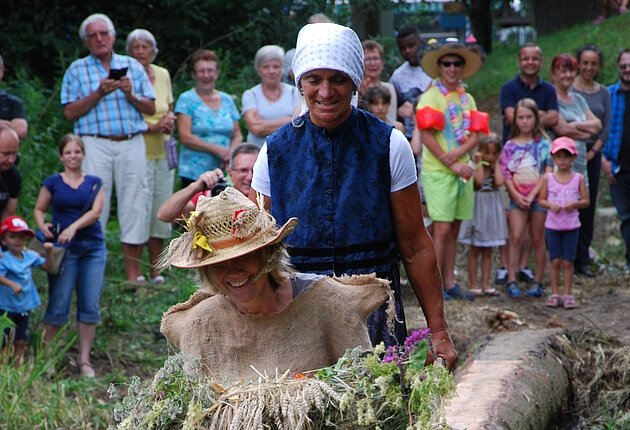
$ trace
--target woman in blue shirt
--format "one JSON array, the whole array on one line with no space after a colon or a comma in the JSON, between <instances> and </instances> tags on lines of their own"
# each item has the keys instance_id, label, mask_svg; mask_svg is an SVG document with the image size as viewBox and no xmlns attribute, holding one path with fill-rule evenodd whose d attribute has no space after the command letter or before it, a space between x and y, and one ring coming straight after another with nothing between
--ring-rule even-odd
<instances>
[{"instance_id":1,"label":"woman in blue shirt","mask_svg":"<svg viewBox=\"0 0 630 430\"><path fill-rule=\"evenodd\" d=\"M58 148L60 159L64 167L64 171L46 178L42 183L34 211L34 215L37 225L47 240L56 241L67 249L58 274L49 276L49 299L44 318L45 329L44 342L50 342L60 327L68 322L72 293L76 287L77 297L77 313L79 340L79 366L82 376L95 377L95 372L90 361L90 353L96 330L96 325L100 320L100 299L102 290L106 259L106 251L103 233L99 220L104 202L104 195L100 178L82 173L81 167L85 154L83 143L79 136L68 134L61 139ZM45 215L50 206L52 210L52 222L46 222Z\"/></svg>"}]
</instances>

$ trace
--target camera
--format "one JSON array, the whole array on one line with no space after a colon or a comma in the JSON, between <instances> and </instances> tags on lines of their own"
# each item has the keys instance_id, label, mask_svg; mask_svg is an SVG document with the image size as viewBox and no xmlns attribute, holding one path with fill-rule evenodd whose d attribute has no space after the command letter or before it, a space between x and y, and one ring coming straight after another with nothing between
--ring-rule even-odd
<instances>
[{"instance_id":1,"label":"camera","mask_svg":"<svg viewBox=\"0 0 630 430\"><path fill-rule=\"evenodd\" d=\"M222 177L220 178L219 178L218 182L211 187L210 195L213 197L218 195L219 194L228 187L228 185L223 177Z\"/></svg>"}]
</instances>

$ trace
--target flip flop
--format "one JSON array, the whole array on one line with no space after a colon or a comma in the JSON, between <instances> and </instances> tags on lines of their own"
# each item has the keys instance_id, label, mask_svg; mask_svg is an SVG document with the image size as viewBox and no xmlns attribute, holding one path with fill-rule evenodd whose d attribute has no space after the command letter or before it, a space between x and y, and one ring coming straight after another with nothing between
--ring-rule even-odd
<instances>
[{"instance_id":1,"label":"flip flop","mask_svg":"<svg viewBox=\"0 0 630 430\"><path fill-rule=\"evenodd\" d=\"M485 296L497 296L499 295L498 291L494 288L488 288L482 291Z\"/></svg>"}]
</instances>

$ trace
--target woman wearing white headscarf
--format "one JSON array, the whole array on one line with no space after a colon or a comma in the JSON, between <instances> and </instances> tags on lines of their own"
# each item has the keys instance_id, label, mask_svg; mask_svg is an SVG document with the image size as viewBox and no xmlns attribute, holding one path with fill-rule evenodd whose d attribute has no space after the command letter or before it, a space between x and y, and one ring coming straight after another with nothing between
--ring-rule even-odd
<instances>
[{"instance_id":1,"label":"woman wearing white headscarf","mask_svg":"<svg viewBox=\"0 0 630 430\"><path fill-rule=\"evenodd\" d=\"M267 138L255 166L250 198L255 198L256 191L264 195L276 220L282 223L294 215L301 219L301 225L288 241L292 263L298 271L332 275L375 273L392 281L399 322L394 339L387 335L384 309L376 310L368 322L372 342L402 343L406 335L400 290L400 282L397 262L402 259L406 272L427 319L435 347L435 356L428 357L430 362L439 355L451 368L457 360L444 315L439 271L432 241L424 227L413 153L404 135L370 114L355 108L351 103L361 83L364 69L363 49L356 33L349 28L329 23L307 25L299 32L293 65L296 85L303 96L302 114Z\"/></svg>"}]
</instances>

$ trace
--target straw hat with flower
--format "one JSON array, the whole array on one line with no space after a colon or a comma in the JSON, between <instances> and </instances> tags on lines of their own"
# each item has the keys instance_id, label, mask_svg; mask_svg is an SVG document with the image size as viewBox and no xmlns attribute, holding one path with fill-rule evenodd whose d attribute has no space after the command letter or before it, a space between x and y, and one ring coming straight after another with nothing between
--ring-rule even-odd
<instances>
[{"instance_id":1,"label":"straw hat with flower","mask_svg":"<svg viewBox=\"0 0 630 430\"><path fill-rule=\"evenodd\" d=\"M195 268L220 263L249 253L283 240L296 227L297 219L292 217L281 227L277 229L275 219L265 211L260 200L258 206L236 189L229 187L216 197L200 197L195 210L186 221L186 232L172 241L163 256L161 266L171 265L182 268Z\"/></svg>"},{"instance_id":2,"label":"straw hat with flower","mask_svg":"<svg viewBox=\"0 0 630 430\"><path fill-rule=\"evenodd\" d=\"M459 42L448 42L444 43L430 43L426 45L421 62L421 66L428 75L434 78L439 78L439 59L447 55L455 55L461 57L464 61L461 77L463 79L467 78L475 74L481 67L482 63L482 59L478 52L475 51L466 45Z\"/></svg>"}]
</instances>

